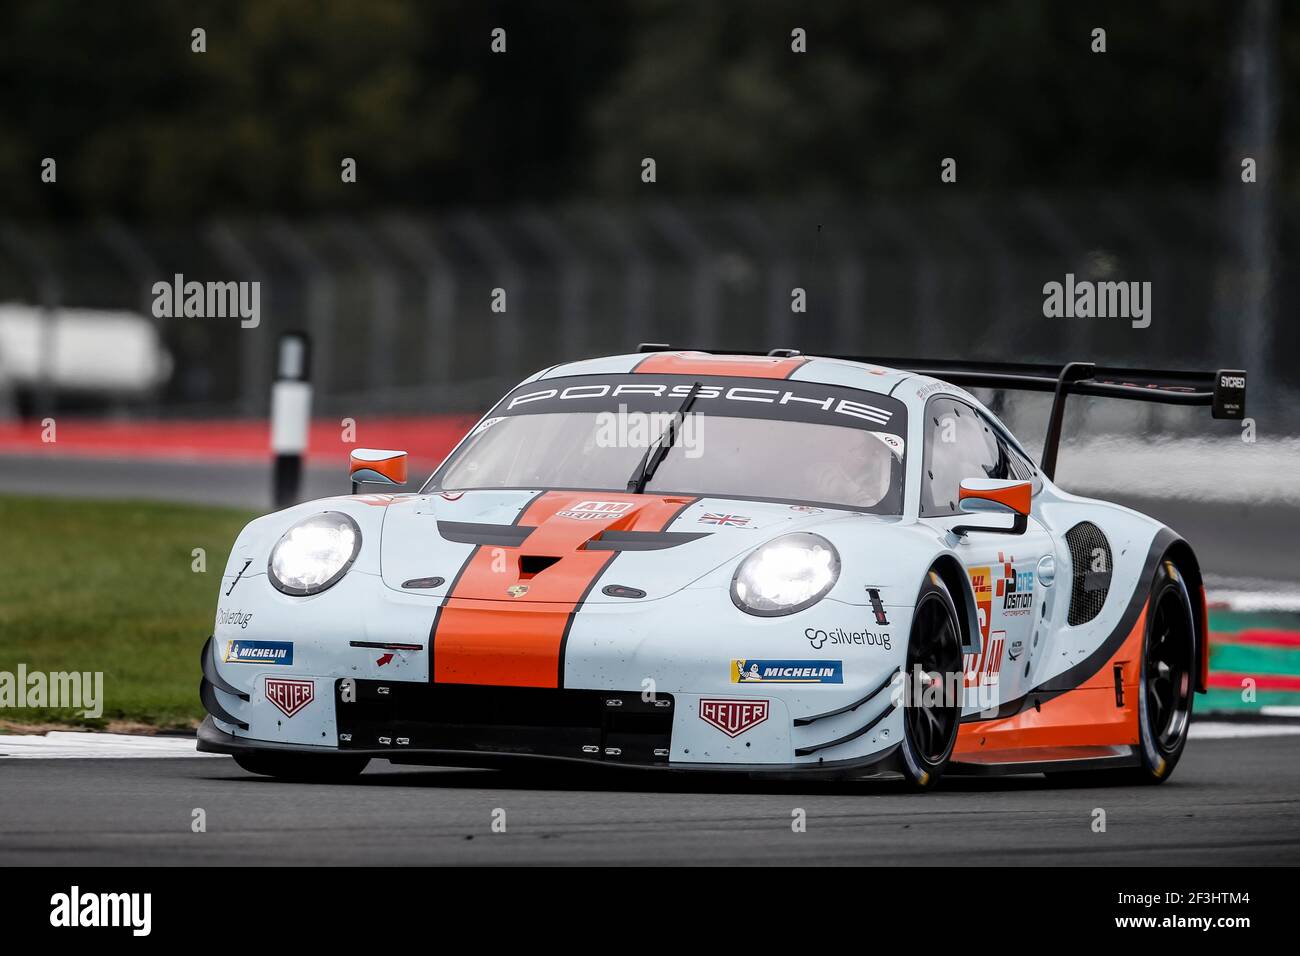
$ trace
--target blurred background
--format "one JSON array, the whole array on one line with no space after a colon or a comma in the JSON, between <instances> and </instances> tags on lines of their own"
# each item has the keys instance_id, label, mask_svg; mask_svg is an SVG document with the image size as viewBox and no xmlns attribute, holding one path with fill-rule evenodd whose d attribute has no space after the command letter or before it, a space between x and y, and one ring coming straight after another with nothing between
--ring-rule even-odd
<instances>
[{"instance_id":1,"label":"blurred background","mask_svg":"<svg viewBox=\"0 0 1300 956\"><path fill-rule=\"evenodd\" d=\"M575 357L628 350L643 340L710 346L1248 368L1251 409L1264 433L1295 432L1297 270L1298 133L1280 97L1300 55L1300 8L1273 0L1082 3L992 2L671 3L658 0L528 3L390 0L82 4L48 0L0 9L0 178L0 389L8 416L62 412L197 419L265 416L276 334L302 328L315 338L316 409L326 415L478 410L532 369ZM260 280L262 319L256 330L213 319L153 319L151 286L178 273L197 281ZM1065 277L1152 282L1153 324L1140 330L1119 319L1044 319L1042 285ZM957 183L940 183L942 158L957 159ZM807 290L807 313L791 313L790 289ZM57 160L57 183L41 182L43 158ZM509 294L504 315L489 308L495 287ZM206 53L191 52L192 28L206 30ZM342 159L356 159L356 183L341 182ZM807 53L792 53L792 29L806 30ZM490 52L495 27L506 30L506 53ZM657 182L642 182L642 158L655 159ZM1244 157L1255 159L1257 182L1241 182ZM1105 29L1106 53L1092 53L1094 28ZM95 324L120 323L102 346Z\"/></svg>"},{"instance_id":2,"label":"blurred background","mask_svg":"<svg viewBox=\"0 0 1300 956\"><path fill-rule=\"evenodd\" d=\"M89 3L13 0L0 7L0 528L29 561L0 590L0 660L81 661L104 626L148 653L203 633L213 597L189 556L201 544L215 571L242 521L271 504L268 410L278 336L293 329L311 335L314 406L304 496L346 492L347 418L359 445L407 448L421 480L471 420L525 374L560 361L633 350L644 340L700 347L1248 370L1248 426L1211 420L1207 411L1074 399L1057 479L1070 490L1114 496L1172 524L1203 553L1218 603L1260 613L1300 608L1300 386L1297 249L1300 244L1300 128L1285 94L1298 88L1300 5L1274 0L1170 0L1097 2L830 0L795 2L296 0ZM1044 283L1078 279L1151 283L1151 321L1043 317ZM155 318L153 285L179 275L192 282L260 282L260 318ZM196 710L188 646L170 697L152 697L161 663L132 672L119 645L104 661L136 695L115 714L181 720ZM986 397L1034 451L1046 425L1044 396ZM1300 647L1300 624L1254 618L1253 628L1290 633ZM145 565L103 561L126 538ZM1298 676L1300 651L1265 665ZM1300 696L1300 676L1282 677L1283 700ZM806 290L806 312L791 311L791 289ZM956 160L956 182L940 181L946 158ZM493 289L506 290L506 311L493 311Z\"/></svg>"}]
</instances>

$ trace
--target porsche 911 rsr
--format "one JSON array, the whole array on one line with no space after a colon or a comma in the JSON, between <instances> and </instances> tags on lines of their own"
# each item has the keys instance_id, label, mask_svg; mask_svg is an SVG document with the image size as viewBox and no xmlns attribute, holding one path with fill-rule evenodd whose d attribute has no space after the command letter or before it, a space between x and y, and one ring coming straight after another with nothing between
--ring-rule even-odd
<instances>
[{"instance_id":1,"label":"porsche 911 rsr","mask_svg":"<svg viewBox=\"0 0 1300 956\"><path fill-rule=\"evenodd\" d=\"M250 772L325 780L357 773L373 758L411 764L491 766L541 760L670 770L861 776L893 773L924 789L945 773L1110 772L1106 780L1166 780L1184 750L1195 691L1206 689L1206 603L1194 550L1172 530L1130 509L1064 492L1052 480L1066 397L1075 394L1212 406L1216 417L1243 417L1244 373L1126 371L1085 365L1047 366L841 359L795 354L717 354L649 346L640 353L573 362L536 373L500 399L415 493L358 493L361 484L405 483L406 453L368 449L352 453L353 494L303 504L252 521L237 538L222 579L214 633L202 649L200 750L230 754ZM965 386L1046 390L1055 396L1041 465Z\"/></svg>"}]
</instances>

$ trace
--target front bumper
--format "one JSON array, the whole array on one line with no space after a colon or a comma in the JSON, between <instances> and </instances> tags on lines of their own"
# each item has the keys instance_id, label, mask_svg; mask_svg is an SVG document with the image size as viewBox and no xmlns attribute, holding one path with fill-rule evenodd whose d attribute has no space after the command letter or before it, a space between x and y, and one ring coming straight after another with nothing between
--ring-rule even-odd
<instances>
[{"instance_id":1,"label":"front bumper","mask_svg":"<svg viewBox=\"0 0 1300 956\"><path fill-rule=\"evenodd\" d=\"M337 748L325 748L257 740L224 732L209 715L197 730L198 752L229 755L262 754L311 755L324 759L362 756L407 765L468 767L503 769L540 764L613 769L686 772L741 773L755 776L857 778L897 773L897 745L865 758L810 764L759 765L751 764L672 764L668 762L640 763L624 759L613 761L598 756L576 757L538 753L405 747L399 751L390 746Z\"/></svg>"},{"instance_id":2,"label":"front bumper","mask_svg":"<svg viewBox=\"0 0 1300 956\"><path fill-rule=\"evenodd\" d=\"M719 686L713 693L692 692L684 687L643 692L600 688L538 688L432 683L423 675L400 670L384 680L370 674L344 677L346 670L319 659L289 668L220 663L210 640L202 650L201 700L211 717L200 734L200 749L217 753L275 752L379 757L400 763L489 766L539 760L640 768L712 770L784 774L892 769L902 716L890 696L890 672L868 684L816 687L740 684ZM759 700L767 705L764 719L727 737L702 712L706 697L709 703ZM306 708L287 717L270 701L266 685L280 675L313 688Z\"/></svg>"},{"instance_id":3,"label":"front bumper","mask_svg":"<svg viewBox=\"0 0 1300 956\"><path fill-rule=\"evenodd\" d=\"M883 683L861 699L829 713L795 720L795 731L821 723L827 741L795 750L801 762L674 761L672 740L678 702L674 695L602 690L494 687L338 678L329 681L333 699L329 701L335 740L323 745L292 740L270 740L248 735L249 725L225 706L248 714L251 696L223 678L215 664L210 641L203 646L200 697L209 715L198 730L198 751L228 754L276 753L383 758L396 763L497 767L539 761L629 768L778 773L854 772L893 770L896 745L862 756L836 760L815 755L822 750L833 750L867 734L894 713Z\"/></svg>"}]
</instances>

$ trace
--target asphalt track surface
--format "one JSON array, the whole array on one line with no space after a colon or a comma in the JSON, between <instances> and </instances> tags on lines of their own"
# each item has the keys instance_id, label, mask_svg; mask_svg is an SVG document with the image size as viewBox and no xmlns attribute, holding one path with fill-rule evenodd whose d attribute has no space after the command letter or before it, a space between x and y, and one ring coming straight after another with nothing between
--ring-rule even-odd
<instances>
[{"instance_id":1,"label":"asphalt track surface","mask_svg":"<svg viewBox=\"0 0 1300 956\"><path fill-rule=\"evenodd\" d=\"M610 775L410 768L374 763L356 782L340 785L283 783L246 774L225 758L0 760L0 865L657 864L790 864L1275 865L1300 863L1300 736L1192 741L1172 780L1157 787L1062 787L1040 776L992 779L948 779L938 792L916 795L892 781L784 782L678 774ZM207 832L191 832L192 810L206 811ZM806 811L806 833L791 830L796 808ZM505 812L505 833L492 832L493 813ZM1098 807L1107 814L1104 834L1092 829Z\"/></svg>"},{"instance_id":2,"label":"asphalt track surface","mask_svg":"<svg viewBox=\"0 0 1300 956\"><path fill-rule=\"evenodd\" d=\"M407 768L376 761L358 781L345 785L289 784L247 775L226 758L0 760L0 865L489 864L908 864L1237 865L1300 864L1300 736L1192 741L1172 781L1160 787L1061 787L1042 777L948 780L937 794L913 795L894 782L765 781L691 774L604 774ZM269 474L265 466L61 460L3 456L0 460L0 492L167 500L269 509ZM1210 575L1300 582L1300 509L1132 497L1121 501L1165 522L1191 540ZM304 491L308 498L346 492L342 468L308 470ZM207 812L207 833L190 831L194 808ZM794 809L806 811L806 833L790 829ZM1095 809L1106 810L1107 832L1092 831ZM492 832L493 811L505 810L506 833Z\"/></svg>"}]
</instances>

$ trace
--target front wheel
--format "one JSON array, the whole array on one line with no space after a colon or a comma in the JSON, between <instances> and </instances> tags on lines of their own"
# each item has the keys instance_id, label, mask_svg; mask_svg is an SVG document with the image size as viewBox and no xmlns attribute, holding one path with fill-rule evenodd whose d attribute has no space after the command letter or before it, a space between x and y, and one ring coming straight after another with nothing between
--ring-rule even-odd
<instances>
[{"instance_id":1,"label":"front wheel","mask_svg":"<svg viewBox=\"0 0 1300 956\"><path fill-rule=\"evenodd\" d=\"M961 634L954 599L940 576L931 569L918 596L908 645L904 698L904 735L900 750L902 774L914 789L930 789L936 784L948 762L955 744L960 723L962 684Z\"/></svg>"},{"instance_id":2,"label":"front wheel","mask_svg":"<svg viewBox=\"0 0 1300 956\"><path fill-rule=\"evenodd\" d=\"M298 754L240 754L234 756L234 760L241 769L251 773L287 780L319 783L342 782L356 777L364 770L369 761L368 757Z\"/></svg>"}]
</instances>

